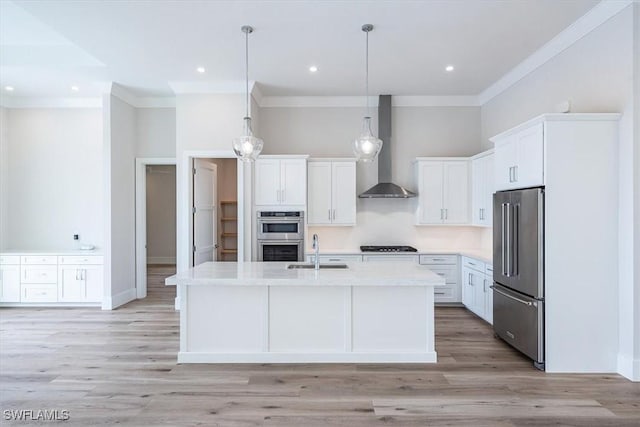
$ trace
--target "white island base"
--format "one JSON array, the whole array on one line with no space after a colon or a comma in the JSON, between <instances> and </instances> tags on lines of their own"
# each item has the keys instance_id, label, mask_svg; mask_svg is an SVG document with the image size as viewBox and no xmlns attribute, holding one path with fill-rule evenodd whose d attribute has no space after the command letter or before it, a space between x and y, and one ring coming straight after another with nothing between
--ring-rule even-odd
<instances>
[{"instance_id":1,"label":"white island base","mask_svg":"<svg viewBox=\"0 0 640 427\"><path fill-rule=\"evenodd\" d=\"M443 285L442 279L423 266L402 264L396 268L386 262L379 270L371 263L366 265L368 272L355 263L346 271L287 271L285 263L207 263L168 279L166 283L181 286L180 345L178 363L296 363L329 362L386 363L434 363L437 359L434 343L434 286Z\"/></svg>"}]
</instances>

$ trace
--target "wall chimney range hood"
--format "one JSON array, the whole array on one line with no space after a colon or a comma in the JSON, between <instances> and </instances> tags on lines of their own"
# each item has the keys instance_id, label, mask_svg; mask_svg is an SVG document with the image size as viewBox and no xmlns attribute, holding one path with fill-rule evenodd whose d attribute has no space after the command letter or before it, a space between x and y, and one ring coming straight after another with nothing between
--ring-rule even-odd
<instances>
[{"instance_id":1,"label":"wall chimney range hood","mask_svg":"<svg viewBox=\"0 0 640 427\"><path fill-rule=\"evenodd\" d=\"M391 107L391 95L380 95L378 109L378 137L383 140L383 145L378 157L378 183L358 196L360 198L408 198L415 197L416 193L410 191L396 184L391 182L392 163L391 146L391 134L392 127L391 116L392 112Z\"/></svg>"}]
</instances>

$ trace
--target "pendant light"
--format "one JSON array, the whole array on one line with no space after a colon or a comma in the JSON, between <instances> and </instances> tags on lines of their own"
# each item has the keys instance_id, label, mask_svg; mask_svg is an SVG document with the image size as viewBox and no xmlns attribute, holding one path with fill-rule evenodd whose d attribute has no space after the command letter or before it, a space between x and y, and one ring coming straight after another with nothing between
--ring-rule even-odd
<instances>
[{"instance_id":1,"label":"pendant light","mask_svg":"<svg viewBox=\"0 0 640 427\"><path fill-rule=\"evenodd\" d=\"M357 161L366 162L371 162L376 158L382 147L383 141L372 134L371 127L371 122L369 102L368 83L369 33L374 27L370 24L366 24L362 26L362 30L366 35L366 44L365 61L366 65L365 72L365 85L366 107L366 115L363 119L361 133L359 137L353 141L353 148Z\"/></svg>"},{"instance_id":2,"label":"pendant light","mask_svg":"<svg viewBox=\"0 0 640 427\"><path fill-rule=\"evenodd\" d=\"M246 101L246 113L244 119L244 128L242 136L233 139L233 149L237 157L244 161L250 162L255 160L263 149L263 140L253 135L251 124L251 119L249 113L250 94L249 91L249 66L248 39L253 30L252 26L242 26L241 30L245 35L245 59Z\"/></svg>"}]
</instances>

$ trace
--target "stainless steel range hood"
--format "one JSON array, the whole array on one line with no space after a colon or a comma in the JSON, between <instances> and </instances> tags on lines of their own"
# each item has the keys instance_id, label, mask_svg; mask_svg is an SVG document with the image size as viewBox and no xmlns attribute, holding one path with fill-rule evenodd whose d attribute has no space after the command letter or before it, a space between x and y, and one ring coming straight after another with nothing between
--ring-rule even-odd
<instances>
[{"instance_id":1,"label":"stainless steel range hood","mask_svg":"<svg viewBox=\"0 0 640 427\"><path fill-rule=\"evenodd\" d=\"M379 95L378 118L378 137L383 140L383 145L378 157L378 184L372 187L358 196L360 198L408 198L415 197L416 194L398 185L391 182L392 172L391 139L392 127L391 116L392 112L391 107L391 95Z\"/></svg>"}]
</instances>

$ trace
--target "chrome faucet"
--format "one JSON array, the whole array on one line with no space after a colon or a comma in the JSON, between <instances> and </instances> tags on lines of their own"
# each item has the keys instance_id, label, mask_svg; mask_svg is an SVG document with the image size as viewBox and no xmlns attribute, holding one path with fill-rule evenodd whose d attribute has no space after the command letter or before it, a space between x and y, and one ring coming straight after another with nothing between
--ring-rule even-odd
<instances>
[{"instance_id":1,"label":"chrome faucet","mask_svg":"<svg viewBox=\"0 0 640 427\"><path fill-rule=\"evenodd\" d=\"M320 266L319 257L319 239L317 234L314 234L313 236L312 245L313 250L314 248L315 254L315 270L319 270Z\"/></svg>"}]
</instances>

